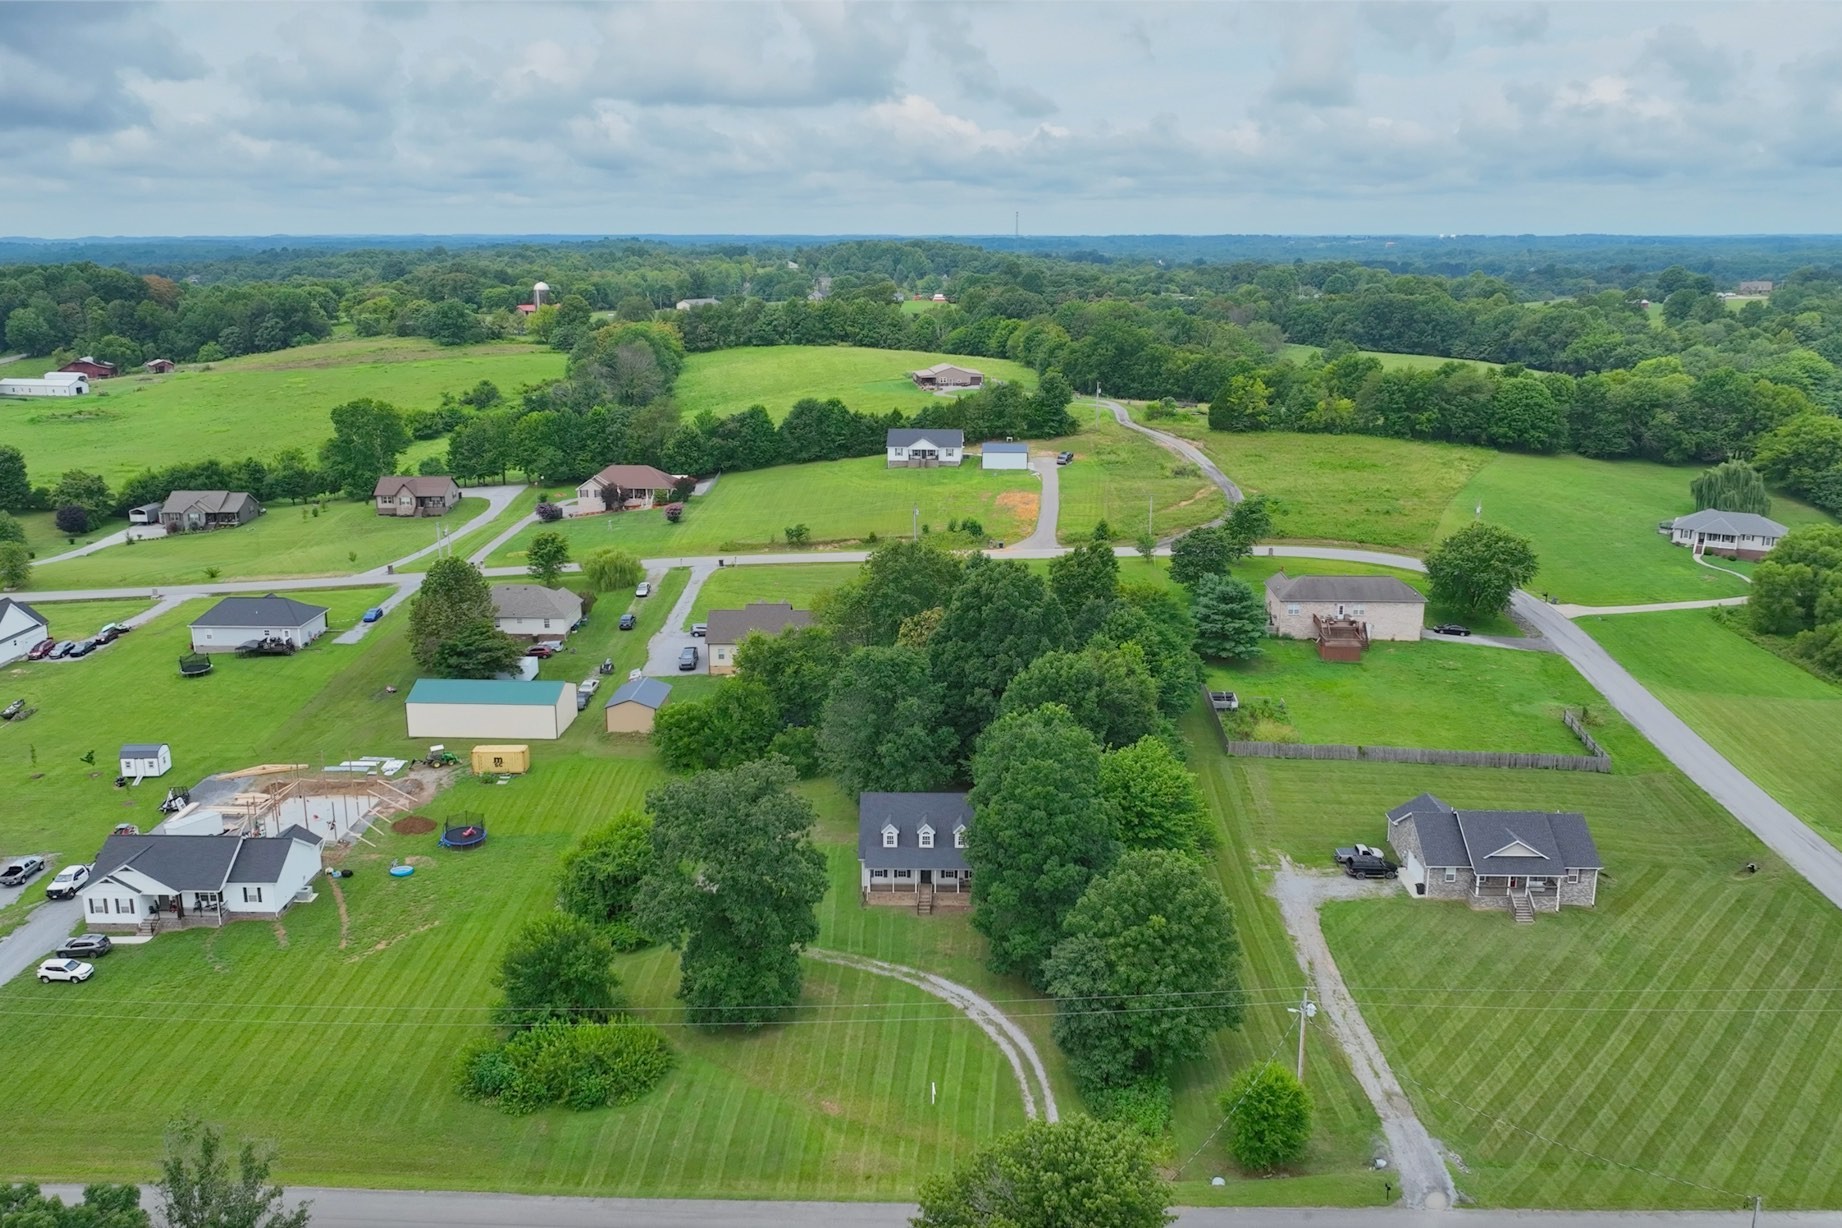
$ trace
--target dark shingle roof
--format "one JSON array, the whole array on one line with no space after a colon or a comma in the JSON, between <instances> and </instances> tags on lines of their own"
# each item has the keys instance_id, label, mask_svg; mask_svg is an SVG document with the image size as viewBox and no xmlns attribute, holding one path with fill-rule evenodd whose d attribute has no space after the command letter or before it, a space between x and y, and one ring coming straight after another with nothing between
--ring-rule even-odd
<instances>
[{"instance_id":1,"label":"dark shingle roof","mask_svg":"<svg viewBox=\"0 0 1842 1228\"><path fill-rule=\"evenodd\" d=\"M1408 816L1431 811L1451 812L1452 808L1434 795L1427 793L1423 793L1388 811L1386 817L1392 822L1396 822Z\"/></svg>"},{"instance_id":2,"label":"dark shingle roof","mask_svg":"<svg viewBox=\"0 0 1842 1228\"><path fill-rule=\"evenodd\" d=\"M165 743L126 743L121 746L119 758L156 758Z\"/></svg>"},{"instance_id":3,"label":"dark shingle roof","mask_svg":"<svg viewBox=\"0 0 1842 1228\"><path fill-rule=\"evenodd\" d=\"M986 454L1027 454L1030 446L1027 442L1001 442L991 441L981 445L982 452Z\"/></svg>"},{"instance_id":4,"label":"dark shingle roof","mask_svg":"<svg viewBox=\"0 0 1842 1228\"><path fill-rule=\"evenodd\" d=\"M128 866L174 891L203 890L220 890L243 842L232 836L152 835L120 835L107 838L97 856L92 871L92 881L97 881Z\"/></svg>"},{"instance_id":5,"label":"dark shingle roof","mask_svg":"<svg viewBox=\"0 0 1842 1228\"><path fill-rule=\"evenodd\" d=\"M1677 518L1672 527L1680 530L1763 537L1777 540L1789 532L1785 526L1767 517L1752 513L1728 511L1710 508Z\"/></svg>"},{"instance_id":6,"label":"dark shingle roof","mask_svg":"<svg viewBox=\"0 0 1842 1228\"><path fill-rule=\"evenodd\" d=\"M190 626L262 629L280 627L300 627L327 613L327 607L321 607L271 593L262 597L227 596L193 622Z\"/></svg>"},{"instance_id":7,"label":"dark shingle roof","mask_svg":"<svg viewBox=\"0 0 1842 1228\"><path fill-rule=\"evenodd\" d=\"M964 447L964 430L939 428L897 428L886 431L886 447L908 447L923 441L943 447Z\"/></svg>"},{"instance_id":8,"label":"dark shingle roof","mask_svg":"<svg viewBox=\"0 0 1842 1228\"><path fill-rule=\"evenodd\" d=\"M627 702L635 702L652 709L660 708L668 697L671 686L655 678L642 678L627 682L612 692L604 706L611 707Z\"/></svg>"},{"instance_id":9,"label":"dark shingle roof","mask_svg":"<svg viewBox=\"0 0 1842 1228\"><path fill-rule=\"evenodd\" d=\"M320 837L314 835L298 825L292 825L275 838L256 838L241 840L241 846L226 878L226 882L247 883L273 883L277 881L288 856L297 841L316 846L322 842Z\"/></svg>"},{"instance_id":10,"label":"dark shingle roof","mask_svg":"<svg viewBox=\"0 0 1842 1228\"><path fill-rule=\"evenodd\" d=\"M1381 603L1394 602L1424 604L1426 599L1420 592L1396 578L1388 576L1336 576L1314 575L1287 577L1283 571L1267 579L1266 588L1279 600L1291 602L1308 601L1358 603Z\"/></svg>"},{"instance_id":11,"label":"dark shingle roof","mask_svg":"<svg viewBox=\"0 0 1842 1228\"><path fill-rule=\"evenodd\" d=\"M1469 854L1469 864L1478 875L1553 874L1569 869L1602 868L1602 862L1581 814L1534 812L1462 811L1456 816ZM1518 846L1530 850L1532 854L1495 855Z\"/></svg>"},{"instance_id":12,"label":"dark shingle roof","mask_svg":"<svg viewBox=\"0 0 1842 1228\"><path fill-rule=\"evenodd\" d=\"M1435 868L1470 866L1470 860L1457 815L1449 810L1425 810L1414 814L1410 819L1420 840L1422 859L1427 866Z\"/></svg>"},{"instance_id":13,"label":"dark shingle roof","mask_svg":"<svg viewBox=\"0 0 1842 1228\"><path fill-rule=\"evenodd\" d=\"M954 829L962 824L971 829L973 813L966 793L910 793L868 792L860 795L859 858L870 869L963 870L967 868L963 849L954 848ZM935 845L930 849L920 847L918 832L925 823L933 828ZM883 828L892 824L897 830L898 847L883 847Z\"/></svg>"},{"instance_id":14,"label":"dark shingle roof","mask_svg":"<svg viewBox=\"0 0 1842 1228\"><path fill-rule=\"evenodd\" d=\"M494 584L489 591L496 619L547 619L573 622L582 616L582 598L570 590L558 588L554 589L535 584Z\"/></svg>"},{"instance_id":15,"label":"dark shingle roof","mask_svg":"<svg viewBox=\"0 0 1842 1228\"><path fill-rule=\"evenodd\" d=\"M750 603L741 610L711 610L707 618L706 638L709 643L731 645L739 643L754 631L771 636L779 634L790 627L805 627L812 623L812 612L794 609L789 602Z\"/></svg>"},{"instance_id":16,"label":"dark shingle roof","mask_svg":"<svg viewBox=\"0 0 1842 1228\"><path fill-rule=\"evenodd\" d=\"M459 488L451 476L413 476L391 475L379 478L374 491L374 498L393 498L406 487L415 498L430 498L444 495Z\"/></svg>"}]
</instances>

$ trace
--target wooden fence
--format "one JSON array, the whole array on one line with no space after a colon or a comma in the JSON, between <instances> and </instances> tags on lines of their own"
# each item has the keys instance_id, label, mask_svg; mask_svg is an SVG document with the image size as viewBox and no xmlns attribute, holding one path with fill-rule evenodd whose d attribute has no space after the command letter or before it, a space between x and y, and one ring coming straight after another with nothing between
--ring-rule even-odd
<instances>
[{"instance_id":1,"label":"wooden fence","mask_svg":"<svg viewBox=\"0 0 1842 1228\"><path fill-rule=\"evenodd\" d=\"M1209 712L1225 752L1231 756L1297 760L1388 762L1448 766L1579 771L1606 773L1611 770L1611 761L1571 711L1563 711L1563 721L1593 754L1585 755L1542 753L1466 751L1338 744L1287 743L1230 739L1219 714L1211 705Z\"/></svg>"}]
</instances>

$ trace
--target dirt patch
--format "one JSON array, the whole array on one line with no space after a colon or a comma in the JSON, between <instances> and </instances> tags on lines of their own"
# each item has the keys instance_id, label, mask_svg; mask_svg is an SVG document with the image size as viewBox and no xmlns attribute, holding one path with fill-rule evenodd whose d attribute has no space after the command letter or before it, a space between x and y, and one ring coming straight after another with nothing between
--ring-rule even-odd
<instances>
[{"instance_id":1,"label":"dirt patch","mask_svg":"<svg viewBox=\"0 0 1842 1228\"><path fill-rule=\"evenodd\" d=\"M1013 514L1027 526L1034 525L1039 513L1040 493L1028 491L1010 491L999 494L994 501L994 505L997 510Z\"/></svg>"},{"instance_id":2,"label":"dirt patch","mask_svg":"<svg viewBox=\"0 0 1842 1228\"><path fill-rule=\"evenodd\" d=\"M403 863L419 868L433 867L436 863L434 858L422 855L412 855L402 858Z\"/></svg>"},{"instance_id":3,"label":"dirt patch","mask_svg":"<svg viewBox=\"0 0 1842 1228\"><path fill-rule=\"evenodd\" d=\"M335 900L340 920L340 930L339 949L346 949L349 945L350 917L338 880L329 878L327 884Z\"/></svg>"},{"instance_id":4,"label":"dirt patch","mask_svg":"<svg viewBox=\"0 0 1842 1228\"><path fill-rule=\"evenodd\" d=\"M437 920L377 942L370 949L348 957L346 962L351 963L357 962L372 954L383 952L399 941L436 928L441 923Z\"/></svg>"},{"instance_id":5,"label":"dirt patch","mask_svg":"<svg viewBox=\"0 0 1842 1228\"><path fill-rule=\"evenodd\" d=\"M1176 503L1169 505L1167 510L1174 510L1186 507L1208 498L1215 496L1220 493L1216 487L1209 485L1199 489L1192 495Z\"/></svg>"},{"instance_id":6,"label":"dirt patch","mask_svg":"<svg viewBox=\"0 0 1842 1228\"><path fill-rule=\"evenodd\" d=\"M417 815L406 815L391 823L391 830L401 835L418 835L432 832L437 827L433 820Z\"/></svg>"},{"instance_id":7,"label":"dirt patch","mask_svg":"<svg viewBox=\"0 0 1842 1228\"><path fill-rule=\"evenodd\" d=\"M841 1116L843 1111L842 1107L838 1102L828 1099L822 1099L819 1103L822 1111L828 1115L833 1116Z\"/></svg>"},{"instance_id":8,"label":"dirt patch","mask_svg":"<svg viewBox=\"0 0 1842 1228\"><path fill-rule=\"evenodd\" d=\"M273 922L273 928L279 949L287 949L289 945L289 939L284 926L280 921Z\"/></svg>"}]
</instances>

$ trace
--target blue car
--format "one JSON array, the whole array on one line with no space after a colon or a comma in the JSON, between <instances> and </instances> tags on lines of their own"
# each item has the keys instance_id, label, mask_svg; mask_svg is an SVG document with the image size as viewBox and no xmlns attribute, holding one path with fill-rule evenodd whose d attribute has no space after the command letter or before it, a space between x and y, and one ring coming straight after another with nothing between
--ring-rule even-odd
<instances>
[{"instance_id":1,"label":"blue car","mask_svg":"<svg viewBox=\"0 0 1842 1228\"><path fill-rule=\"evenodd\" d=\"M362 618L363 623L373 623L380 620L383 616L385 612L382 607L373 607L366 610Z\"/></svg>"}]
</instances>

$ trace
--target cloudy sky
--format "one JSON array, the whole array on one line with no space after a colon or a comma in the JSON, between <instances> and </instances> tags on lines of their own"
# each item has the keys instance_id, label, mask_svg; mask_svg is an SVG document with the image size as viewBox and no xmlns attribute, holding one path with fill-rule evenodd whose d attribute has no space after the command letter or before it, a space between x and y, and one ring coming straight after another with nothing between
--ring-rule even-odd
<instances>
[{"instance_id":1,"label":"cloudy sky","mask_svg":"<svg viewBox=\"0 0 1842 1228\"><path fill-rule=\"evenodd\" d=\"M0 235L530 232L535 233L998 233L1060 234L1182 232L1836 232L1842 145L1842 5L1565 2L1339 4L823 3L41 3L0 1Z\"/></svg>"}]
</instances>

